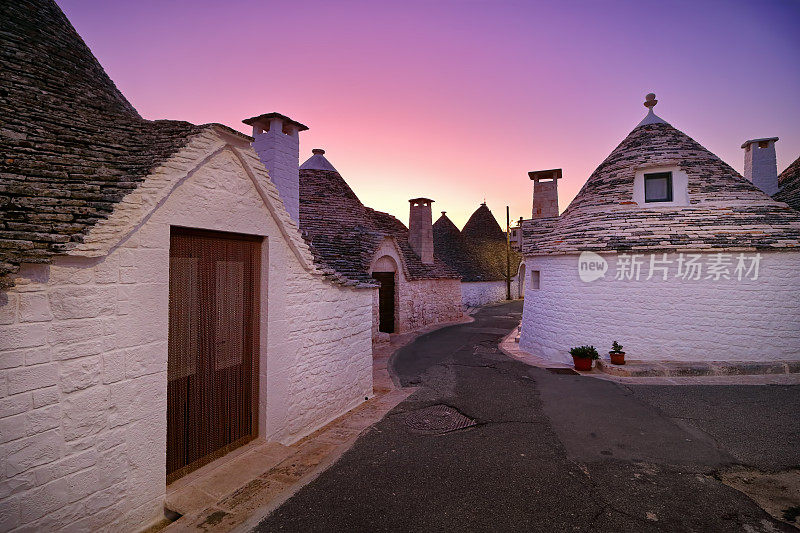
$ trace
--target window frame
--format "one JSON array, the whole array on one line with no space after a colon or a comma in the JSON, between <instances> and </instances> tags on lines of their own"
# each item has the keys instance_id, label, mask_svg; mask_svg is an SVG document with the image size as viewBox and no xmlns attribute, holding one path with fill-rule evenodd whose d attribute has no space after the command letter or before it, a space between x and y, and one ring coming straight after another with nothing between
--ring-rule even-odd
<instances>
[{"instance_id":1,"label":"window frame","mask_svg":"<svg viewBox=\"0 0 800 533\"><path fill-rule=\"evenodd\" d=\"M643 174L644 203L662 203L673 202L674 198L673 175L672 171L664 171L660 172L644 173ZM665 176L667 180L667 197L664 199L648 199L647 194L647 185L648 179L663 179Z\"/></svg>"},{"instance_id":2,"label":"window frame","mask_svg":"<svg viewBox=\"0 0 800 533\"><path fill-rule=\"evenodd\" d=\"M530 270L527 275L529 280L528 283L530 290L540 290L541 284L541 270Z\"/></svg>"}]
</instances>

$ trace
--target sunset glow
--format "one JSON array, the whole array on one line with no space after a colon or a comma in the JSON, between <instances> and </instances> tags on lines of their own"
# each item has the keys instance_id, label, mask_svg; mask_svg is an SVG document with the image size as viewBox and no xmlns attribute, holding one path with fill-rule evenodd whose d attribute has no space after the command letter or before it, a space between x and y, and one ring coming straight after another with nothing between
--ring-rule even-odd
<instances>
[{"instance_id":1,"label":"sunset glow","mask_svg":"<svg viewBox=\"0 0 800 533\"><path fill-rule=\"evenodd\" d=\"M788 2L565 2L247 2L153 1L119 2L59 0L60 6L121 90L145 118L181 119L196 123L219 122L250 134L241 119L276 110L311 127L301 135L301 162L320 146L365 204L408 221L408 199L423 196L435 199L434 213L444 210L460 228L484 199L504 225L505 205L511 205L511 218L530 217L532 187L526 171L562 167L565 178L559 183L560 205L563 210L593 170L645 115L644 94L653 91L659 96L658 114L741 171L743 159L740 143L750 138L777 136L778 172L800 155L800 67L799 2Z\"/></svg>"}]
</instances>

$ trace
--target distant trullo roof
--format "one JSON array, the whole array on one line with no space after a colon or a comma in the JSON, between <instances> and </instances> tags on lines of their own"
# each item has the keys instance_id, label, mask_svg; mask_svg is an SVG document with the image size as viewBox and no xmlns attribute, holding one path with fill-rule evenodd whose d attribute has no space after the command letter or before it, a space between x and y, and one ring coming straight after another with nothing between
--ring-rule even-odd
<instances>
[{"instance_id":1,"label":"distant trullo roof","mask_svg":"<svg viewBox=\"0 0 800 533\"><path fill-rule=\"evenodd\" d=\"M433 225L434 252L437 257L461 274L462 280L466 282L487 281L497 281L505 279L506 269L506 237L489 209L483 203L472 216L461 232L444 213ZM511 269L512 275L516 273L519 263L519 254L511 251Z\"/></svg>"},{"instance_id":2,"label":"distant trullo roof","mask_svg":"<svg viewBox=\"0 0 800 533\"><path fill-rule=\"evenodd\" d=\"M506 236L491 211L484 202L482 203L471 216L462 230L463 236L467 239L481 239L501 241L505 242Z\"/></svg>"},{"instance_id":3,"label":"distant trullo roof","mask_svg":"<svg viewBox=\"0 0 800 533\"><path fill-rule=\"evenodd\" d=\"M778 177L779 188L779 192L772 197L780 202L785 202L795 209L800 211L800 156L795 161L786 168Z\"/></svg>"},{"instance_id":4,"label":"distant trullo roof","mask_svg":"<svg viewBox=\"0 0 800 533\"><path fill-rule=\"evenodd\" d=\"M408 230L404 224L390 214L377 211L363 205L351 188L325 157L316 148L314 155L300 166L300 227L314 254L317 261L325 267L350 280L368 283L372 282L369 272L370 264L382 240L387 237L394 238L400 250L410 279L459 279L459 274L438 259L432 264L424 264L412 249L408 241Z\"/></svg>"},{"instance_id":5,"label":"distant trullo roof","mask_svg":"<svg viewBox=\"0 0 800 533\"><path fill-rule=\"evenodd\" d=\"M663 251L690 249L770 249L793 248L800 246L800 213L772 199L716 156L685 134L657 117L641 123L622 141L591 175L580 191L560 217L528 221L523 224L525 254L563 254L589 250L597 252L634 250ZM636 170L674 165L688 175L689 206L641 206L633 201L633 187Z\"/></svg>"}]
</instances>

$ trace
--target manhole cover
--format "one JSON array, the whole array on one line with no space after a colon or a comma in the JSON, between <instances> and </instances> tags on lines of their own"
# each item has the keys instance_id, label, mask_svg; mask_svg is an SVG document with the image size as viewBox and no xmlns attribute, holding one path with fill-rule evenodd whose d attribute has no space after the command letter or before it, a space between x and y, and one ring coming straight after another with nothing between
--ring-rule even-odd
<instances>
[{"instance_id":1,"label":"manhole cover","mask_svg":"<svg viewBox=\"0 0 800 533\"><path fill-rule=\"evenodd\" d=\"M442 404L438 404L414 411L407 414L405 420L407 426L417 431L427 433L442 433L457 430L476 425L475 421L467 417L454 408Z\"/></svg>"},{"instance_id":2,"label":"manhole cover","mask_svg":"<svg viewBox=\"0 0 800 533\"><path fill-rule=\"evenodd\" d=\"M555 374L579 375L579 373L573 369L569 368L547 368L548 371Z\"/></svg>"}]
</instances>

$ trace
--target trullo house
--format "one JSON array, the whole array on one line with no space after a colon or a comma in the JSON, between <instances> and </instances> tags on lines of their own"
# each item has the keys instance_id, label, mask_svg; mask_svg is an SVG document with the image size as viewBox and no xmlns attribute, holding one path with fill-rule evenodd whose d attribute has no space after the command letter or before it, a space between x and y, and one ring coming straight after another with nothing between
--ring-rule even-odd
<instances>
[{"instance_id":1,"label":"trullo house","mask_svg":"<svg viewBox=\"0 0 800 533\"><path fill-rule=\"evenodd\" d=\"M655 95L647 95L648 114L593 173L561 216L548 204L554 195L560 170L534 174L534 219L524 222L525 302L520 344L523 349L554 361L570 362L569 347L591 344L603 352L617 339L624 347L630 360L759 361L800 360L800 213L773 199L759 187L776 191L776 184L752 183L681 131L654 114ZM550 191L537 198L537 190Z\"/></svg>"},{"instance_id":2,"label":"trullo house","mask_svg":"<svg viewBox=\"0 0 800 533\"><path fill-rule=\"evenodd\" d=\"M464 306L478 306L506 300L509 290L506 279L507 273L511 276L510 291L512 300L519 297L519 285L516 278L520 265L520 256L518 252L507 249L507 236L500 226L486 203L482 203L470 217L464 227L460 231L444 211L433 226L433 232L436 256L461 275L461 286L462 302Z\"/></svg>"},{"instance_id":3,"label":"trullo house","mask_svg":"<svg viewBox=\"0 0 800 533\"><path fill-rule=\"evenodd\" d=\"M134 531L161 519L166 483L253 437L291 443L357 405L372 394L371 351L374 287L370 278L337 276L316 260L299 232L296 206L283 200L251 144L254 139L220 125L143 119L118 90L55 3L48 0L21 0L0 5L0 118L0 458L0 530ZM298 125L288 122L281 134L296 139Z\"/></svg>"}]
</instances>

